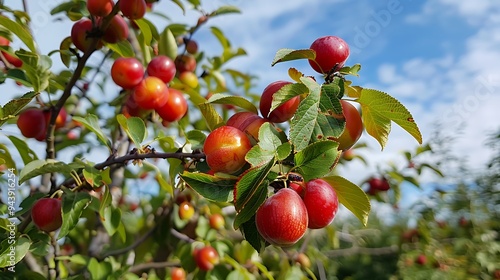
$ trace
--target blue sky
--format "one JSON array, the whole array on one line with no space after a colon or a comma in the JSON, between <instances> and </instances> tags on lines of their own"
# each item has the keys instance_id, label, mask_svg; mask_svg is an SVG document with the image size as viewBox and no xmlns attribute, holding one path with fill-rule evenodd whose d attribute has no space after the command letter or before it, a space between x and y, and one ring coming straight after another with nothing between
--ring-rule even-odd
<instances>
[{"instance_id":1,"label":"blue sky","mask_svg":"<svg viewBox=\"0 0 500 280\"><path fill-rule=\"evenodd\" d=\"M257 86L254 90L257 94L269 83L279 79L287 79L287 68L295 67L309 75L315 74L306 62L283 63L274 67L270 65L276 51L281 48L307 48L316 38L326 35L336 35L342 37L351 45L352 53L346 64L362 63L361 78L353 78L354 83L363 86L383 90L402 101L412 113L420 128L426 142L438 123L443 124L445 134L456 135L456 141L450 144L454 153L467 158L471 169L480 168L491 156L484 144L487 134L500 126L500 25L500 2L493 0L460 1L456 0L389 0L379 1L361 0L357 1L337 0L288 0L285 5L282 1L257 0L253 1L233 0L213 0L206 3L207 12L223 4L239 6L243 14L223 16L214 19L194 37L203 49L216 55L220 50L220 46L208 30L209 25L219 26L235 46L247 49L248 56L236 59L229 66L258 76ZM353 162L341 170L343 175L354 182L360 182L375 171L377 163L401 161L400 151L413 148L418 144L398 126L393 126L393 132L385 150L381 152L377 142L366 134L361 138L373 148L365 153L372 159L368 168L358 162ZM48 13L60 0L42 1L29 1L36 38L43 53L47 53L54 49L63 38L69 35L71 24L66 21L53 22ZM175 20L192 24L199 14L191 13L183 16L178 8L169 1L163 0L154 8ZM21 93L22 89L11 84L1 86L4 92ZM147 16L160 27L167 25L168 21L152 15ZM6 5L21 9L19 1L7 0ZM0 95L0 103L5 104L11 95ZM429 176L427 181L433 181L435 177ZM57 61L54 66L61 67ZM6 127L6 131L15 131Z\"/></svg>"}]
</instances>

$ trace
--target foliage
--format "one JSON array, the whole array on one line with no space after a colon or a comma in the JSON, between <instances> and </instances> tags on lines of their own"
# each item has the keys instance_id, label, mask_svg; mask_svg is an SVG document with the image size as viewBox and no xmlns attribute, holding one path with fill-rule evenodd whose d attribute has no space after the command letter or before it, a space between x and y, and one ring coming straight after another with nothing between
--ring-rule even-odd
<instances>
[{"instance_id":1,"label":"foliage","mask_svg":"<svg viewBox=\"0 0 500 280\"><path fill-rule=\"evenodd\" d=\"M394 276L396 264L404 277L407 272L395 263L394 240L386 233L373 235L369 218L371 206L365 190L337 174L337 165L345 163L337 140L347 128L340 100L346 99L360 104L365 130L384 148L394 121L422 144L422 136L410 112L397 100L387 93L353 84L348 77L360 75L361 65L346 66L323 76L321 84L301 70L290 68L288 72L293 83L274 93L271 111L298 95L301 101L292 119L286 124L262 124L251 150L246 154L244 168L232 174L210 172L203 151L206 135L223 124L234 111L257 112L254 76L228 67L227 62L247 54L243 48L234 47L220 28L206 25L212 18L240 12L236 7L225 5L207 13L200 1L172 1L180 15L188 10L199 13L199 19L190 25L171 21L168 14L152 9L144 19L127 20L128 39L116 42L105 38L107 30L113 26L112 20L120 13L118 0L109 15L99 18L90 15L84 0L64 2L53 8L51 14L70 22L92 17L92 29L85 31L83 37L68 36L47 54L41 54L29 29L30 19L27 13L1 6L0 36L23 43L17 51L7 44L2 46L0 58L5 66L1 81L14 80L27 92L0 106L0 127L13 127L25 108L32 107L42 110L48 120L41 142L45 151L35 150L31 144L34 140L5 135L6 143L0 143L1 182L8 185L7 196L19 199L2 201L0 224L0 266L7 275L14 271L21 279L138 279L142 276L152 279L165 279L172 267L181 267L193 278L226 279L263 279L316 278L349 275L356 267L352 262L374 265L366 272ZM346 234L343 229L330 226L320 230L309 230L303 239L289 248L270 246L256 229L255 214L260 205L276 190L288 186L291 174L298 174L306 181L321 177L335 189L340 201L366 229ZM137 57L145 68L152 58L163 54L179 65L179 55L193 56L197 83L190 83L176 76L167 86L183 92L189 104L188 112L177 121L165 122L154 109L133 111L129 99L135 96L134 90L120 88L111 83L109 66L119 57ZM57 232L42 232L31 222L31 206L42 196L62 199L62 226ZM383 173L391 182L390 192L374 194L376 200L396 205L400 198L400 185L408 181L419 188L418 178L424 168L442 174L433 164L423 162L408 173L395 166ZM220 53L211 57L202 50L190 54L186 45L202 30L209 31L220 43ZM194 254L207 245L214 247L221 259L213 269L206 271L196 266ZM316 59L315 51L308 49L295 50L279 49L271 64L300 59ZM388 247L387 266L374 258L357 257L365 249L345 248L346 242L359 247L361 240L364 247ZM178 206L187 201L196 208L194 217L183 219ZM217 229L210 227L209 218L214 213L223 213L225 227ZM414 152L404 153L409 164L421 154L433 150L424 144ZM297 264L299 254L309 255L313 265ZM149 19L149 15L159 16L169 23L163 27ZM355 252L333 264L330 258L350 251ZM58 125L58 116L64 110L71 116ZM91 56L102 60L96 66L88 61ZM65 69L55 69L54 62L60 60ZM400 245L402 255L413 254L405 247ZM19 66L7 60L9 56L17 57ZM490 271L480 261L478 271ZM76 49L82 39L84 49ZM14 247L15 258L9 258ZM94 99L94 92L103 99ZM375 220L375 227L384 227Z\"/></svg>"}]
</instances>

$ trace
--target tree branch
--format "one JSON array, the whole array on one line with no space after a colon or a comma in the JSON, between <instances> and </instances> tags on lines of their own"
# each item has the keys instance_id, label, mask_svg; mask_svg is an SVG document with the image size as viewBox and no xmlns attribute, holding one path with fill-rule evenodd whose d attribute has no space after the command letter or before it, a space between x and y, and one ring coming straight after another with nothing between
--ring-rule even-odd
<instances>
[{"instance_id":1,"label":"tree branch","mask_svg":"<svg viewBox=\"0 0 500 280\"><path fill-rule=\"evenodd\" d=\"M123 254L128 252L129 251L134 249L152 235L156 228L156 226L154 226L143 235L136 240L135 242L128 246L123 248L108 252L97 258L100 262L101 261L110 256L115 256Z\"/></svg>"},{"instance_id":2,"label":"tree branch","mask_svg":"<svg viewBox=\"0 0 500 280\"><path fill-rule=\"evenodd\" d=\"M60 111L71 94L72 90L76 83L80 78L88 60L97 48L100 37L98 36L92 38L88 47L83 56L78 59L78 64L66 86L61 97L58 101L55 106L51 107L50 112L50 117L47 129L46 140L47 145L46 152L46 159L55 159L55 139L54 135L55 131L55 123ZM108 27L111 20L119 11L118 3L117 3L110 14L104 18L100 27L100 31L104 30ZM55 191L56 186L52 183L51 188L51 192ZM52 182L55 182L54 177Z\"/></svg>"},{"instance_id":3,"label":"tree branch","mask_svg":"<svg viewBox=\"0 0 500 280\"><path fill-rule=\"evenodd\" d=\"M138 272L150 269L156 269L170 267L179 267L181 266L180 262L153 262L149 263L144 263L133 266L129 269L129 272L134 273L138 273Z\"/></svg>"},{"instance_id":4,"label":"tree branch","mask_svg":"<svg viewBox=\"0 0 500 280\"><path fill-rule=\"evenodd\" d=\"M344 257L348 256L364 254L371 255L385 255L396 254L399 250L398 246L394 245L391 246L378 248L370 248L354 246L354 247L343 249L339 249L325 252L326 257Z\"/></svg>"}]
</instances>

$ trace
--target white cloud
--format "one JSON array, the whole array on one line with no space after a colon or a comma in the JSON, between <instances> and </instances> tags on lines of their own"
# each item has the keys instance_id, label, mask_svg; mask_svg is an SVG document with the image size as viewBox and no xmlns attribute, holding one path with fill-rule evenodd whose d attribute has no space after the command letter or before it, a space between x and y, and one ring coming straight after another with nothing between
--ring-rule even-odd
<instances>
[{"instance_id":1,"label":"white cloud","mask_svg":"<svg viewBox=\"0 0 500 280\"><path fill-rule=\"evenodd\" d=\"M407 17L408 22L422 24L428 22L429 17L438 15L441 17L450 15L455 16L457 15L464 18L469 24L479 24L498 18L498 11L500 11L500 2L493 0L457 1L459 0L428 0L423 6L422 11L419 13L413 14Z\"/></svg>"},{"instance_id":2,"label":"white cloud","mask_svg":"<svg viewBox=\"0 0 500 280\"><path fill-rule=\"evenodd\" d=\"M383 88L396 97L411 100L409 104L404 102L410 109L416 118L424 135L429 135L436 123L442 123L446 135L456 135L455 143L451 143L454 153L462 158L467 157L471 168L482 168L490 157L488 148L483 145L487 135L500 127L500 111L497 107L500 103L500 62L500 28L496 25L483 25L478 28L476 33L465 40L465 52L457 57L446 56L435 58L417 57L401 64L390 63L380 66L378 71L379 83L378 87ZM480 7L500 6L490 1L478 1L478 8L473 11L465 11L468 4L454 6L469 20L480 13L485 17L489 17L488 10ZM437 1L431 0L424 6L424 13L427 6ZM453 2L443 0L442 3L449 5ZM489 13L493 13L495 9L490 9ZM462 135L456 132L463 130Z\"/></svg>"}]
</instances>

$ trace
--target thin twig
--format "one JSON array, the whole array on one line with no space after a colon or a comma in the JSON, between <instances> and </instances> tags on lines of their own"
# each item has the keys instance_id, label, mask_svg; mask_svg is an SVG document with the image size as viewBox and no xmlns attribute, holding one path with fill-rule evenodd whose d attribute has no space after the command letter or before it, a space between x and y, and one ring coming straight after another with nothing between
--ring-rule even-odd
<instances>
[{"instance_id":1,"label":"thin twig","mask_svg":"<svg viewBox=\"0 0 500 280\"><path fill-rule=\"evenodd\" d=\"M179 267L181 266L180 262L153 262L149 263L144 263L133 266L129 269L129 272L134 273L138 273L138 272L150 269L156 269L170 267Z\"/></svg>"},{"instance_id":2,"label":"thin twig","mask_svg":"<svg viewBox=\"0 0 500 280\"><path fill-rule=\"evenodd\" d=\"M145 234L138 238L135 242L128 246L123 248L108 252L99 257L98 260L103 260L108 257L111 256L115 256L123 254L128 252L129 251L134 249L151 236L156 229L156 226L155 226L145 233Z\"/></svg>"},{"instance_id":3,"label":"thin twig","mask_svg":"<svg viewBox=\"0 0 500 280\"><path fill-rule=\"evenodd\" d=\"M189 243L191 243L195 242L195 240L184 234L178 231L173 228L172 227L170 231L172 235L173 235L179 239L185 241Z\"/></svg>"}]
</instances>

